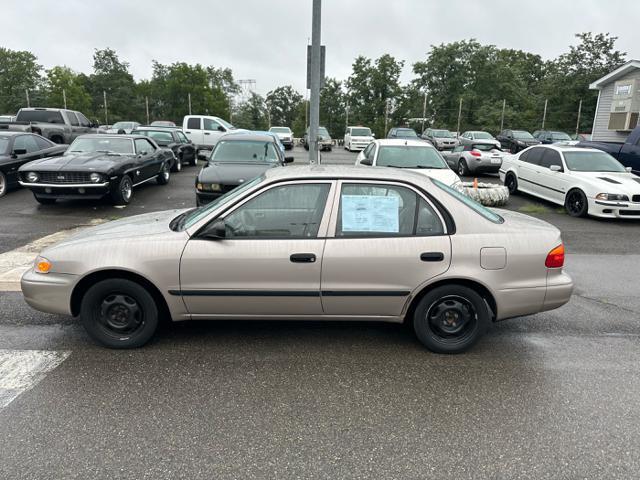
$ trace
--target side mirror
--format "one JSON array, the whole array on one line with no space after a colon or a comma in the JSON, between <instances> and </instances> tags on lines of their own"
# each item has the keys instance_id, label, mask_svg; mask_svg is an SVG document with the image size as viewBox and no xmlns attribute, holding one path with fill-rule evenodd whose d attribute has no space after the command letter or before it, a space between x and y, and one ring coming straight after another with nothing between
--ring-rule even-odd
<instances>
[{"instance_id":1,"label":"side mirror","mask_svg":"<svg viewBox=\"0 0 640 480\"><path fill-rule=\"evenodd\" d=\"M226 236L226 228L225 224L224 219L217 219L210 223L203 229L199 235L199 237L203 238L216 240L217 239L224 239Z\"/></svg>"},{"instance_id":2,"label":"side mirror","mask_svg":"<svg viewBox=\"0 0 640 480\"><path fill-rule=\"evenodd\" d=\"M226 131L224 127L221 125L220 124L217 128L218 131L224 132Z\"/></svg>"},{"instance_id":3,"label":"side mirror","mask_svg":"<svg viewBox=\"0 0 640 480\"><path fill-rule=\"evenodd\" d=\"M294 161L294 157L290 156L288 156L284 158L284 162L287 163L293 163Z\"/></svg>"},{"instance_id":4,"label":"side mirror","mask_svg":"<svg viewBox=\"0 0 640 480\"><path fill-rule=\"evenodd\" d=\"M625 167L625 170L630 173L632 172L632 167Z\"/></svg>"},{"instance_id":5,"label":"side mirror","mask_svg":"<svg viewBox=\"0 0 640 480\"><path fill-rule=\"evenodd\" d=\"M23 155L27 153L27 150L25 149L14 149L11 156L16 157L20 155Z\"/></svg>"},{"instance_id":6,"label":"side mirror","mask_svg":"<svg viewBox=\"0 0 640 480\"><path fill-rule=\"evenodd\" d=\"M562 172L562 167L558 165L552 165L549 167L550 171L555 172Z\"/></svg>"},{"instance_id":7,"label":"side mirror","mask_svg":"<svg viewBox=\"0 0 640 480\"><path fill-rule=\"evenodd\" d=\"M372 166L372 160L369 158L365 158L359 162L361 163L359 164L363 165Z\"/></svg>"}]
</instances>

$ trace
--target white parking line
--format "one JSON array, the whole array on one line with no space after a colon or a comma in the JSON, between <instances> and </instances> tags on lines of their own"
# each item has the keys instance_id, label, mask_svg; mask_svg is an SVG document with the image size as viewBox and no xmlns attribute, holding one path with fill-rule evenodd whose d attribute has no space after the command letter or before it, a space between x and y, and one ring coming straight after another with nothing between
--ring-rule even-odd
<instances>
[{"instance_id":1,"label":"white parking line","mask_svg":"<svg viewBox=\"0 0 640 480\"><path fill-rule=\"evenodd\" d=\"M106 221L102 219L95 219L88 223L71 229L60 231L36 240L28 244L7 252L0 254L0 291L20 291L20 280L22 276L33 264L35 258L41 250L70 236L88 227L100 224Z\"/></svg>"},{"instance_id":2,"label":"white parking line","mask_svg":"<svg viewBox=\"0 0 640 480\"><path fill-rule=\"evenodd\" d=\"M72 353L68 351L13 350L0 350L0 411L8 405L22 393L30 389L43 379L46 375L57 367Z\"/></svg>"}]
</instances>

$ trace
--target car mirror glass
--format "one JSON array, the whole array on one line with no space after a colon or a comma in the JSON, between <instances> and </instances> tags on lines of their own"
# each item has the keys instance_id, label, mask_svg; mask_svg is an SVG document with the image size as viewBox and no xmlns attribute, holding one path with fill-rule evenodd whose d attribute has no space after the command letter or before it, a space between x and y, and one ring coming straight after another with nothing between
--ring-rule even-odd
<instances>
[{"instance_id":1,"label":"car mirror glass","mask_svg":"<svg viewBox=\"0 0 640 480\"><path fill-rule=\"evenodd\" d=\"M284 158L284 162L287 163L293 163L294 161L294 157L290 156L288 156Z\"/></svg>"},{"instance_id":2,"label":"car mirror glass","mask_svg":"<svg viewBox=\"0 0 640 480\"><path fill-rule=\"evenodd\" d=\"M226 227L224 219L216 219L205 227L199 236L204 238L211 239L224 239L226 236Z\"/></svg>"},{"instance_id":3,"label":"car mirror glass","mask_svg":"<svg viewBox=\"0 0 640 480\"><path fill-rule=\"evenodd\" d=\"M560 172L562 171L562 167L558 165L552 165L548 168L553 172Z\"/></svg>"}]
</instances>

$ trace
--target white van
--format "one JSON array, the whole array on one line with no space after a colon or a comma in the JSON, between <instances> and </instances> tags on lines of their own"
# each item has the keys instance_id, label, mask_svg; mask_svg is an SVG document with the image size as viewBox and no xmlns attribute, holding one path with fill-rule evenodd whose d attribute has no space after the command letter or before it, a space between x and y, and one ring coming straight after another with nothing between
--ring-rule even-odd
<instances>
[{"instance_id":1,"label":"white van","mask_svg":"<svg viewBox=\"0 0 640 480\"><path fill-rule=\"evenodd\" d=\"M185 134L194 144L197 150L211 150L221 136L225 133L247 131L242 129L238 129L226 121L218 117L213 116L195 115L188 115L184 117L182 129Z\"/></svg>"},{"instance_id":2,"label":"white van","mask_svg":"<svg viewBox=\"0 0 640 480\"><path fill-rule=\"evenodd\" d=\"M355 150L363 150L367 145L373 141L375 136L368 127L358 126L347 126L344 137L344 148L350 151Z\"/></svg>"}]
</instances>

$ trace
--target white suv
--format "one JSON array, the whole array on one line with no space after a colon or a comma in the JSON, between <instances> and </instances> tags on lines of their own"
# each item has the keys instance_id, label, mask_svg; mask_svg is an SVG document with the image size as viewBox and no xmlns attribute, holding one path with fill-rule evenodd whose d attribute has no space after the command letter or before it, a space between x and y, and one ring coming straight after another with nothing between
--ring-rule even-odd
<instances>
[{"instance_id":1,"label":"white suv","mask_svg":"<svg viewBox=\"0 0 640 480\"><path fill-rule=\"evenodd\" d=\"M347 126L344 137L344 148L350 151L357 150L362 150L373 141L375 136L368 127L356 126Z\"/></svg>"}]
</instances>

